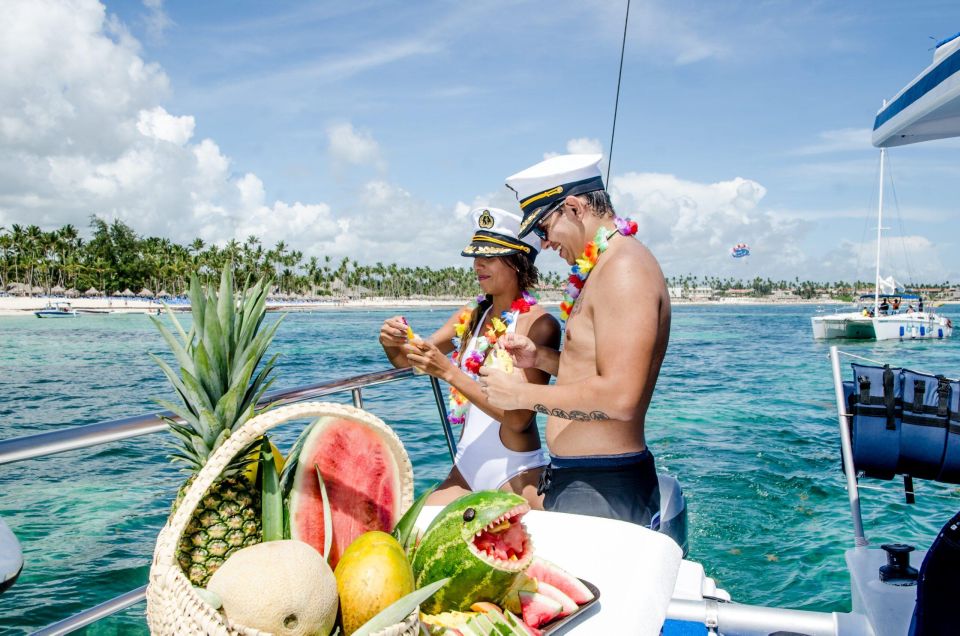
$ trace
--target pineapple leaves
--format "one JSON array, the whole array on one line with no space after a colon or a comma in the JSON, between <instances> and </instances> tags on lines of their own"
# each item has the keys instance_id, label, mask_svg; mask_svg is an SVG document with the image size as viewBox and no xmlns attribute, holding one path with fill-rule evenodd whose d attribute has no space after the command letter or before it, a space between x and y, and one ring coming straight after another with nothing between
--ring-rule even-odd
<instances>
[{"instance_id":1,"label":"pineapple leaves","mask_svg":"<svg viewBox=\"0 0 960 636\"><path fill-rule=\"evenodd\" d=\"M392 536L398 540L405 553L409 554L409 550L417 536L412 532L415 526L417 520L428 498L436 488L436 484L430 487L418 497L397 523L392 532Z\"/></svg>"},{"instance_id":2,"label":"pineapple leaves","mask_svg":"<svg viewBox=\"0 0 960 636\"><path fill-rule=\"evenodd\" d=\"M173 365L151 354L183 405L165 400L156 401L180 420L167 422L176 442L172 460L186 462L194 471L203 466L210 456L229 436L258 412L255 406L273 382L272 374L277 358L276 354L260 366L279 325L279 321L262 330L270 281L261 280L237 293L231 263L224 267L218 286L202 284L196 273L191 276L189 289L192 323L187 331L168 306L166 310L172 324L171 328L156 318L151 318L176 361ZM224 472L224 476L238 473L249 460L245 453L233 461ZM248 452L256 454L260 441L252 442Z\"/></svg>"},{"instance_id":3,"label":"pineapple leaves","mask_svg":"<svg viewBox=\"0 0 960 636\"><path fill-rule=\"evenodd\" d=\"M401 622L418 607L421 603L429 598L449 582L450 577L441 579L412 592L392 603L364 624L354 632L352 636L369 636L374 633Z\"/></svg>"},{"instance_id":4,"label":"pineapple leaves","mask_svg":"<svg viewBox=\"0 0 960 636\"><path fill-rule=\"evenodd\" d=\"M319 466L315 463L315 468L321 494L322 507L324 518L324 546L323 557L329 562L332 539L332 526L331 511L327 494L323 478Z\"/></svg>"},{"instance_id":5,"label":"pineapple leaves","mask_svg":"<svg viewBox=\"0 0 960 636\"><path fill-rule=\"evenodd\" d=\"M260 466L262 486L262 520L263 542L283 539L283 516L282 499L273 451L268 436L263 436L260 451Z\"/></svg>"}]
</instances>

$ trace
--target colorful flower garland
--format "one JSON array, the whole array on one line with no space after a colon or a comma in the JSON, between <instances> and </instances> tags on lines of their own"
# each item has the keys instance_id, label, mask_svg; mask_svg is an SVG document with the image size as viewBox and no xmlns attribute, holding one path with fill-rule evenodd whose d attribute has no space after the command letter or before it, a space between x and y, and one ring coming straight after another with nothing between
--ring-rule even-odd
<instances>
[{"instance_id":1,"label":"colorful flower garland","mask_svg":"<svg viewBox=\"0 0 960 636\"><path fill-rule=\"evenodd\" d=\"M629 218L614 217L617 229L608 234L606 228L602 227L598 228L593 240L586 245L583 252L572 267L568 280L568 284L564 292L564 298L560 305L560 314L562 323L566 322L573 308L590 273L596 264L601 254L607 250L609 239L618 232L624 236L634 235L638 230L637 223Z\"/></svg>"},{"instance_id":2,"label":"colorful flower garland","mask_svg":"<svg viewBox=\"0 0 960 636\"><path fill-rule=\"evenodd\" d=\"M527 313L538 301L537 297L524 290L519 298L513 301L509 311L503 311L499 317L494 316L491 321L491 325L484 334L478 336L475 348L466 354L462 367L469 377L475 380L487 356L499 338L506 333L508 328L516 319L519 314ZM452 356L454 363L458 363L459 353L463 338L470 325L471 316L481 302L485 299L485 295L480 295L465 308L458 317L458 322L454 327L456 335L453 339L455 349ZM465 423L469 400L451 384L448 420L451 425L461 425Z\"/></svg>"}]
</instances>

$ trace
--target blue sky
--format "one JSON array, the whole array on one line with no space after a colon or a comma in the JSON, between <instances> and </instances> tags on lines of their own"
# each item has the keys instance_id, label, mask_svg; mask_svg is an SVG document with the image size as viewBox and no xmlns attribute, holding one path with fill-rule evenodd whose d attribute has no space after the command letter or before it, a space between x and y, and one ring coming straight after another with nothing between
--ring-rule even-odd
<instances>
[{"instance_id":1,"label":"blue sky","mask_svg":"<svg viewBox=\"0 0 960 636\"><path fill-rule=\"evenodd\" d=\"M476 204L513 205L503 178L553 153L608 149L625 1L429 2L116 2L23 0L0 31L0 141L9 150L0 157L0 224L85 225L90 212L126 220L142 233L219 242L256 232L269 243L282 239L309 254L411 264L467 264L457 254L470 233L465 213ZM960 4L953 2L668 2L633 0L610 187L621 214L633 217L668 275L685 273L825 279L871 278L878 152L869 145L869 130L878 107L930 63L934 41L960 30ZM960 280L956 209L960 184L960 144L953 140L895 149L890 155L898 207L888 191L891 237L884 245L885 270L902 280ZM730 260L728 247L743 240L754 249L748 260ZM546 254L539 265L557 271L565 267L555 254Z\"/></svg>"}]
</instances>

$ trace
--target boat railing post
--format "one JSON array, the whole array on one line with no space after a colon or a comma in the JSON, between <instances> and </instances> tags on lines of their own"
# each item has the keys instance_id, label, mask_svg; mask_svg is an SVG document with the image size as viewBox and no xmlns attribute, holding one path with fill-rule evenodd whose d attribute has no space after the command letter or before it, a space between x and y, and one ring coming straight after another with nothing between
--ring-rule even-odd
<instances>
[{"instance_id":1,"label":"boat railing post","mask_svg":"<svg viewBox=\"0 0 960 636\"><path fill-rule=\"evenodd\" d=\"M363 404L361 390L359 387L351 390L352 398L354 406L359 409L363 409Z\"/></svg>"},{"instance_id":2,"label":"boat railing post","mask_svg":"<svg viewBox=\"0 0 960 636\"><path fill-rule=\"evenodd\" d=\"M452 461L454 460L457 452L456 441L449 421L442 390L438 379L431 376L430 379L435 399L437 405L449 452Z\"/></svg>"},{"instance_id":3,"label":"boat railing post","mask_svg":"<svg viewBox=\"0 0 960 636\"><path fill-rule=\"evenodd\" d=\"M833 344L830 348L830 356L834 383L841 442L841 452L843 460L843 465L854 528L854 536L855 546L859 547L870 545L864 534L858 486L852 450L852 443L849 425L851 416L847 412L847 406L845 401L839 359L839 351L837 346Z\"/></svg>"}]
</instances>

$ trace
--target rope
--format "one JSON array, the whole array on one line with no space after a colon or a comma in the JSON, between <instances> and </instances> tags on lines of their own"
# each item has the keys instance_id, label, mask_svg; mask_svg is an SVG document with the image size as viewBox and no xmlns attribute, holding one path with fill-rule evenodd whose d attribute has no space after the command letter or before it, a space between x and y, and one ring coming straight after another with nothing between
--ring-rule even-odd
<instances>
[{"instance_id":1,"label":"rope","mask_svg":"<svg viewBox=\"0 0 960 636\"><path fill-rule=\"evenodd\" d=\"M862 356L846 352L838 349L838 354L868 362L872 364L883 366L887 363ZM934 376L939 375L934 373L925 371L919 371L919 373L924 373L928 375ZM947 380L955 381L956 379L947 377Z\"/></svg>"},{"instance_id":2,"label":"rope","mask_svg":"<svg viewBox=\"0 0 960 636\"><path fill-rule=\"evenodd\" d=\"M914 279L905 240L906 236L899 204L892 172L892 167L888 154L887 161L887 165L892 195L893 195L895 209L897 214L898 222L900 228L901 246L903 250L905 263L908 276L912 287L918 283Z\"/></svg>"},{"instance_id":3,"label":"rope","mask_svg":"<svg viewBox=\"0 0 960 636\"><path fill-rule=\"evenodd\" d=\"M623 67L625 48L630 7L630 0L628 0L624 25L624 30L621 49L621 54L615 103L615 108L613 118L610 146L609 146L607 171L605 184L609 189L610 181L610 174L612 163L612 157L616 126Z\"/></svg>"}]
</instances>

